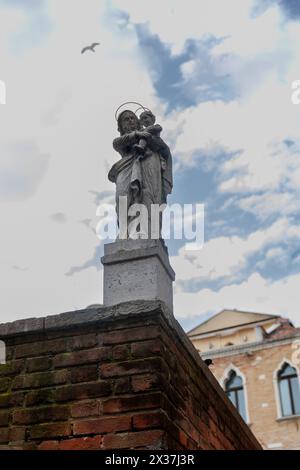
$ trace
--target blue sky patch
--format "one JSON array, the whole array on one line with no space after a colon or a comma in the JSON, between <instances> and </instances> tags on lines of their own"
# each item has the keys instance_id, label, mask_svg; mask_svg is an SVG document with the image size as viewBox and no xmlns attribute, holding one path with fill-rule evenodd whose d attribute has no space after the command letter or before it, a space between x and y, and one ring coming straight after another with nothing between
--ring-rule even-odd
<instances>
[{"instance_id":1,"label":"blue sky patch","mask_svg":"<svg viewBox=\"0 0 300 470\"><path fill-rule=\"evenodd\" d=\"M172 55L170 47L166 44L162 43L159 37L150 33L147 25L136 25L136 30L141 50L151 73L155 89L159 98L167 103L167 112L185 108L196 105L202 102L220 100L227 102L237 98L236 88L230 75L219 73L218 61L212 58L211 50L217 45L222 42L223 38L218 39L212 36L207 37L201 40L194 40L190 39L186 42L184 50L180 55ZM192 61L194 64L194 70L191 76L185 78L182 66Z\"/></svg>"}]
</instances>

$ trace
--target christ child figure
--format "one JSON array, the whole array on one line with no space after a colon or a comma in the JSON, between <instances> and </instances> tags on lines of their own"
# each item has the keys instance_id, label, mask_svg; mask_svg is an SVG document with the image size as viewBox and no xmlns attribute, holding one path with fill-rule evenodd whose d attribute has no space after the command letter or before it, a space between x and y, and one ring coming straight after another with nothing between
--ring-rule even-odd
<instances>
[{"instance_id":1,"label":"christ child figure","mask_svg":"<svg viewBox=\"0 0 300 470\"><path fill-rule=\"evenodd\" d=\"M160 139L160 133L162 132L162 128L159 124L155 124L156 118L154 114L150 110L146 110L141 113L139 120L141 125L145 131L150 133L154 137ZM141 138L138 143L134 147L139 153L144 154L145 150L147 146L147 142L145 139ZM163 171L166 167L166 162L162 151L161 158L161 165Z\"/></svg>"}]
</instances>

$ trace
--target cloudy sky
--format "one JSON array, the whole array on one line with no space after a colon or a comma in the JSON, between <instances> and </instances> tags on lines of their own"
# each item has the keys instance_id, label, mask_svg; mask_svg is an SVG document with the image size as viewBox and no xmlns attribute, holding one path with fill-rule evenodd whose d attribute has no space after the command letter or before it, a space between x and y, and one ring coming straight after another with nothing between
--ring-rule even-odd
<instances>
[{"instance_id":1,"label":"cloudy sky","mask_svg":"<svg viewBox=\"0 0 300 470\"><path fill-rule=\"evenodd\" d=\"M135 0L0 0L0 80L6 81L7 105L0 105L0 277L1 281L0 322L73 310L102 302L102 270L100 259L104 248L95 234L97 205L114 201L114 186L106 180L108 170L117 157L110 144L117 133L114 111L124 101L135 100L152 109L163 128L163 137L170 144L175 164L175 187L169 202L205 203L205 245L201 251L187 252L184 242L169 242L171 261L177 275L175 290L175 316L188 329L224 307L286 315L300 326L299 296L300 276L300 106L291 103L291 83L300 78L300 1L293 0L165 0L156 6L156 2ZM94 53L80 54L81 48L95 41L102 43Z\"/></svg>"}]
</instances>

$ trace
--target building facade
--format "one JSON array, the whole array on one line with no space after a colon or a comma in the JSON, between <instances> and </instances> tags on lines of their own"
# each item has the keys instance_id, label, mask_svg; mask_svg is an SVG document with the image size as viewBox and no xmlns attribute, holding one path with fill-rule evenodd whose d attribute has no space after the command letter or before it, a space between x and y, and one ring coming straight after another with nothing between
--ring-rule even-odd
<instances>
[{"instance_id":1,"label":"building facade","mask_svg":"<svg viewBox=\"0 0 300 470\"><path fill-rule=\"evenodd\" d=\"M209 367L221 385L244 419L265 449L300 449L300 328L295 328L289 320L280 316L232 310L224 310L190 331L188 335L201 356L205 360L210 358L213 362Z\"/></svg>"}]
</instances>

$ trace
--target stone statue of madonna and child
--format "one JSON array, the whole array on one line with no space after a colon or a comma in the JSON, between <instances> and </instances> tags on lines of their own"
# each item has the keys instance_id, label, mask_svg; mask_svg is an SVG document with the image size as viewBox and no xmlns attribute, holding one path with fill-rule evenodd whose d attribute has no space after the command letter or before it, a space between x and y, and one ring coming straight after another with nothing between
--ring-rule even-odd
<instances>
[{"instance_id":1,"label":"stone statue of madonna and child","mask_svg":"<svg viewBox=\"0 0 300 470\"><path fill-rule=\"evenodd\" d=\"M162 237L162 212L166 206L167 196L171 193L173 184L172 177L172 156L169 148L161 137L162 127L157 123L154 115L149 109L142 107L142 111L139 116L127 107L117 117L119 135L113 142L113 148L122 156L111 168L108 175L110 181L116 184L116 208L119 232L116 241L104 244L104 255L101 260L104 267L103 280L103 303L107 306L118 305L125 302L142 301L138 305L130 303L125 307L143 312L147 301L162 301L164 305L163 310L166 315L171 315L173 311L173 295L172 284L175 278L175 274L169 262L168 250Z\"/></svg>"},{"instance_id":2,"label":"stone statue of madonna and child","mask_svg":"<svg viewBox=\"0 0 300 470\"><path fill-rule=\"evenodd\" d=\"M126 109L119 114L117 118L119 135L113 142L113 148L121 155L121 159L114 164L109 172L108 177L110 181L116 184L116 207L119 229L119 238L150 238L153 233L153 214L158 214L150 207L165 207L167 196L171 193L173 184L172 173L172 156L169 148L160 136L162 128L159 124L155 124L156 116L148 109L141 106L143 110L139 117L133 111ZM147 216L146 231L140 226L136 227L132 222L136 217L136 208L142 206L147 210L142 214ZM159 225L159 238L161 238L162 215L160 210L159 219L154 222ZM126 224L121 219L121 204L126 213ZM136 232L130 234L130 228L133 224Z\"/></svg>"}]
</instances>

